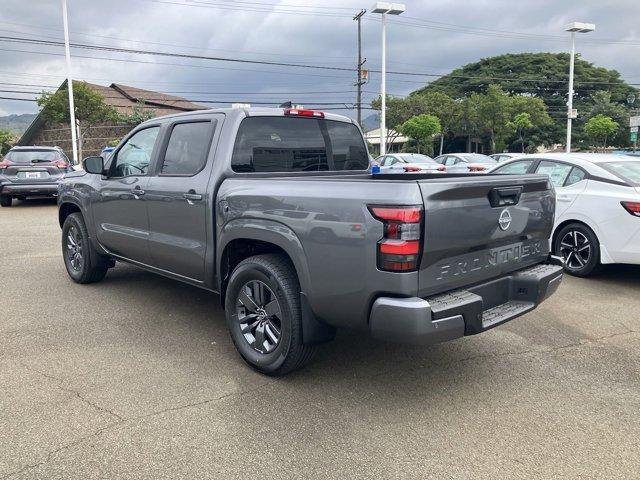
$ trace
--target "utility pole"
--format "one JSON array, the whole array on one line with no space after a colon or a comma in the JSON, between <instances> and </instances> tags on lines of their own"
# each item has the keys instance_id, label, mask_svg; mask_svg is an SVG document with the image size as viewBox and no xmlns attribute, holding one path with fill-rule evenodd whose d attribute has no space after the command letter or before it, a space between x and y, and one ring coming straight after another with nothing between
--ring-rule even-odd
<instances>
[{"instance_id":1,"label":"utility pole","mask_svg":"<svg viewBox=\"0 0 640 480\"><path fill-rule=\"evenodd\" d=\"M362 120L361 116L362 96L362 86L365 82L362 77L362 68L367 59L362 59L361 40L361 18L366 13L366 9L361 9L359 13L353 18L357 23L357 34L358 52L357 75L357 83L356 81L357 91L356 103L357 111L357 122L359 126Z\"/></svg>"},{"instance_id":2,"label":"utility pole","mask_svg":"<svg viewBox=\"0 0 640 480\"><path fill-rule=\"evenodd\" d=\"M68 23L67 0L61 0L62 4L63 22L65 45L65 51L67 74L67 83L69 104L70 116L70 125L72 137L72 142L73 160L75 166L79 164L77 143L76 126L75 109L73 91L72 78L71 63L69 39Z\"/></svg>"}]
</instances>

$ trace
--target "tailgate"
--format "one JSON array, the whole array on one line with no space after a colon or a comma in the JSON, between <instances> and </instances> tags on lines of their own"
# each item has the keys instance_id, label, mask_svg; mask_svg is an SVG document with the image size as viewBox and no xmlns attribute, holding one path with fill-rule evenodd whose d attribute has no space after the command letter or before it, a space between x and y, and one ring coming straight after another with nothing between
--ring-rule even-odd
<instances>
[{"instance_id":1,"label":"tailgate","mask_svg":"<svg viewBox=\"0 0 640 480\"><path fill-rule=\"evenodd\" d=\"M431 295L456 288L469 286L544 261L549 253L548 239L552 231L555 208L555 194L546 176L532 175L493 175L489 174L418 181L425 205L423 253L419 273L419 296Z\"/></svg>"}]
</instances>

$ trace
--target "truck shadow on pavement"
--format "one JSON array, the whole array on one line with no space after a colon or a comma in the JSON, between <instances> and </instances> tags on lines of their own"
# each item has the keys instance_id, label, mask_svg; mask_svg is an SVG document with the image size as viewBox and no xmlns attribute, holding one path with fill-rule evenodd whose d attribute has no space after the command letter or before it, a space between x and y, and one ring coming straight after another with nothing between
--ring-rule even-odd
<instances>
[{"instance_id":1,"label":"truck shadow on pavement","mask_svg":"<svg viewBox=\"0 0 640 480\"><path fill-rule=\"evenodd\" d=\"M135 328L144 333L142 341L152 350L181 350L179 354L187 364L197 364L215 376L221 365L227 365L238 380L256 374L242 362L231 341L218 295L119 263L117 268L111 270L103 282L109 285L109 295L121 302L133 304L134 311L144 304L145 315L132 315L125 328ZM406 376L412 372L421 377L446 375L457 362L470 360L467 371L483 375L491 375L490 362L473 360L487 358L502 354L512 354L527 349L519 345L507 345L490 339L491 333L466 338L443 344L424 346L415 346L383 342L370 338L367 332L356 332L340 330L333 341L320 346L313 362L302 370L281 379L267 380L293 385L310 380L324 382L333 379L340 383L354 379L380 378L380 382ZM176 338L174 346L167 346L171 338Z\"/></svg>"},{"instance_id":2,"label":"truck shadow on pavement","mask_svg":"<svg viewBox=\"0 0 640 480\"><path fill-rule=\"evenodd\" d=\"M188 369L195 368L207 376L223 375L241 384L251 384L256 381L285 388L290 392L300 393L331 384L331 390L355 388L354 383L358 383L362 394L372 394L380 389L388 388L416 380L422 384L421 390L432 384L436 388L462 388L460 382L487 389L487 378L503 376L505 381L535 357L592 341L581 329L565 323L553 308L537 310L520 319L482 334L442 344L423 346L402 345L374 340L367 333L340 330L333 341L320 346L313 362L302 370L279 379L271 379L258 375L245 365L232 344L218 295L119 263L117 268L111 270L104 281L109 287L109 295L138 308L143 304L145 315L133 315L126 327L145 332L139 340L161 357L167 350L172 352L167 361L180 357L180 365L188 365L185 375L192 373ZM620 291L638 289L640 267L612 266L604 269L597 277L571 280L586 283L591 287L604 283ZM538 373L542 378L545 374L542 365ZM562 296L562 290L555 295Z\"/></svg>"}]
</instances>

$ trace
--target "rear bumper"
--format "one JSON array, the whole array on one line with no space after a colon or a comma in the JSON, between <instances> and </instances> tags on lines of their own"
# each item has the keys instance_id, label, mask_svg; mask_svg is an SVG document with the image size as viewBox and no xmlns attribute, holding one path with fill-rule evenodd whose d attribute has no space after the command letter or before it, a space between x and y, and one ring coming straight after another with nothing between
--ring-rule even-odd
<instances>
[{"instance_id":1,"label":"rear bumper","mask_svg":"<svg viewBox=\"0 0 640 480\"><path fill-rule=\"evenodd\" d=\"M381 297L374 302L369 319L369 323L372 336L378 339L417 344L434 344L482 332L513 319L530 311L555 292L562 280L563 265L560 259L553 257L548 264L539 264L464 290L457 290L426 298L403 298Z\"/></svg>"},{"instance_id":2,"label":"rear bumper","mask_svg":"<svg viewBox=\"0 0 640 480\"><path fill-rule=\"evenodd\" d=\"M58 183L34 184L27 184L5 183L0 185L0 195L21 196L50 196L57 195L58 189Z\"/></svg>"}]
</instances>

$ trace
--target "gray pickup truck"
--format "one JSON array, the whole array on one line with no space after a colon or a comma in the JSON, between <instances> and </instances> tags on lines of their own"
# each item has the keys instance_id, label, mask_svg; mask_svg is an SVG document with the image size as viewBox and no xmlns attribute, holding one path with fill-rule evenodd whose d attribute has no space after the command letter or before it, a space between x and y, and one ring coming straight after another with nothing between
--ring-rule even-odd
<instances>
[{"instance_id":1,"label":"gray pickup truck","mask_svg":"<svg viewBox=\"0 0 640 480\"><path fill-rule=\"evenodd\" d=\"M310 110L241 108L204 111L155 118L136 127L105 161L101 156L84 159L84 170L67 174L60 184L58 199L64 261L70 277L77 283L99 282L118 260L219 294L233 342L243 359L256 370L271 375L283 375L305 364L319 343L331 340L339 327L361 330L379 339L421 344L441 342L479 333L530 311L556 290L562 278L561 261L549 255L548 240L554 221L555 193L546 177L537 175L369 174L367 148L359 127L347 117Z\"/></svg>"}]
</instances>

